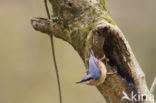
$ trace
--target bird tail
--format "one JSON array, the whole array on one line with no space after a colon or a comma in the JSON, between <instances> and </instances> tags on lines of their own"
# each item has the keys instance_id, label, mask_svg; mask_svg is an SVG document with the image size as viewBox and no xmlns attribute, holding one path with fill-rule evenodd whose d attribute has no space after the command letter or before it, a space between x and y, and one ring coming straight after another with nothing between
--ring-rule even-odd
<instances>
[{"instance_id":1,"label":"bird tail","mask_svg":"<svg viewBox=\"0 0 156 103\"><path fill-rule=\"evenodd\" d=\"M94 53L92 48L89 48L90 54L90 56L94 56Z\"/></svg>"}]
</instances>

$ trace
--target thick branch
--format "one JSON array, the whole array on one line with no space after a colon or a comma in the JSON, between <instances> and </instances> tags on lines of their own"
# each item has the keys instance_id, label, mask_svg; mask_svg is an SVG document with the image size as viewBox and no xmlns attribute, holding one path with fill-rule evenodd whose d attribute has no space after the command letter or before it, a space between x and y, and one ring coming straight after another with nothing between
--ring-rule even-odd
<instances>
[{"instance_id":1,"label":"thick branch","mask_svg":"<svg viewBox=\"0 0 156 103\"><path fill-rule=\"evenodd\" d=\"M95 57L100 58L105 54L109 61L110 62L105 63L108 71L117 71L117 73L112 75L107 76L105 82L101 85L97 87L108 103L120 103L123 96L123 90L130 98L132 90L134 94L141 94L146 96L146 100L151 95L147 87L144 74L142 70L137 62L129 45L123 34L115 23L111 19L109 12L106 5L105 0L100 0L100 2L97 0L50 0L54 11L54 15L58 17L58 21L51 25L50 20L39 18L32 18L31 23L35 30L40 31L47 34L51 33L58 38L62 39L66 41L73 46L73 47L79 54L85 64L87 70L88 66L88 59L87 59L89 55L88 50L89 47L92 47L95 52ZM142 101L133 101L139 103L152 103L143 99ZM134 103L131 101L127 100L123 100L124 103Z\"/></svg>"}]
</instances>

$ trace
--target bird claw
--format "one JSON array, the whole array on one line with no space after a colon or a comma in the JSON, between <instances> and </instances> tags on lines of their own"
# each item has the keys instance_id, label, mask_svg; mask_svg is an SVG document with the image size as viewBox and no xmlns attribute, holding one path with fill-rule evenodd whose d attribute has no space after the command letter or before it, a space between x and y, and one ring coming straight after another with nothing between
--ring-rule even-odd
<instances>
[{"instance_id":1,"label":"bird claw","mask_svg":"<svg viewBox=\"0 0 156 103\"><path fill-rule=\"evenodd\" d=\"M101 61L106 59L106 58L105 54L102 58L100 58Z\"/></svg>"},{"instance_id":2,"label":"bird claw","mask_svg":"<svg viewBox=\"0 0 156 103\"><path fill-rule=\"evenodd\" d=\"M107 62L109 62L109 60L110 59L106 58L105 53L103 57L98 60L102 60L101 61L103 60Z\"/></svg>"}]
</instances>

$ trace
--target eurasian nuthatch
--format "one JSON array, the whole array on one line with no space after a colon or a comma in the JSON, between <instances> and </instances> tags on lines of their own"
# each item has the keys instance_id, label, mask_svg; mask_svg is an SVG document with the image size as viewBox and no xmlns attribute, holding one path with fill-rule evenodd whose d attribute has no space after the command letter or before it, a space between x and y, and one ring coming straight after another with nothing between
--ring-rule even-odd
<instances>
[{"instance_id":1,"label":"eurasian nuthatch","mask_svg":"<svg viewBox=\"0 0 156 103\"><path fill-rule=\"evenodd\" d=\"M102 61L97 59L94 55L92 48L89 49L90 51L89 66L89 74L84 77L81 81L80 81L76 83L81 83L89 85L93 85L97 86L103 83L106 77L106 75L107 71L105 66Z\"/></svg>"}]
</instances>

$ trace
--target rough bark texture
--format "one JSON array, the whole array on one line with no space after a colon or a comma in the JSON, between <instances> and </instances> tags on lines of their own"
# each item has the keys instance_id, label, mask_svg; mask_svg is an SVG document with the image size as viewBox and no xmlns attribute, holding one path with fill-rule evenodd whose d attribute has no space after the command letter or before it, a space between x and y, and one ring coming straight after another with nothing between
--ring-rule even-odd
<instances>
[{"instance_id":1,"label":"rough bark texture","mask_svg":"<svg viewBox=\"0 0 156 103\"><path fill-rule=\"evenodd\" d=\"M133 102L128 100L123 100L122 103L152 103L148 101L145 101L147 97L151 96L145 80L145 76L143 72L135 58L131 49L128 43L123 34L118 27L112 20L109 13L105 0L49 0L53 8L53 13L54 17L58 17L58 20L54 20L53 25L49 20L41 18L32 18L31 23L35 30L40 31L47 34L52 33L56 37L62 39L72 45L74 49L78 52L83 61L88 71L88 62L89 52L87 48L92 47L94 51L97 58L101 58L105 54L107 59L110 61L105 62L108 71L111 72L117 71L117 73L112 75L108 75L104 83L97 87L108 103L120 103L123 95L123 91L128 94L130 98L132 90L134 94L141 94L145 95L144 97L144 101L137 101Z\"/></svg>"}]
</instances>

